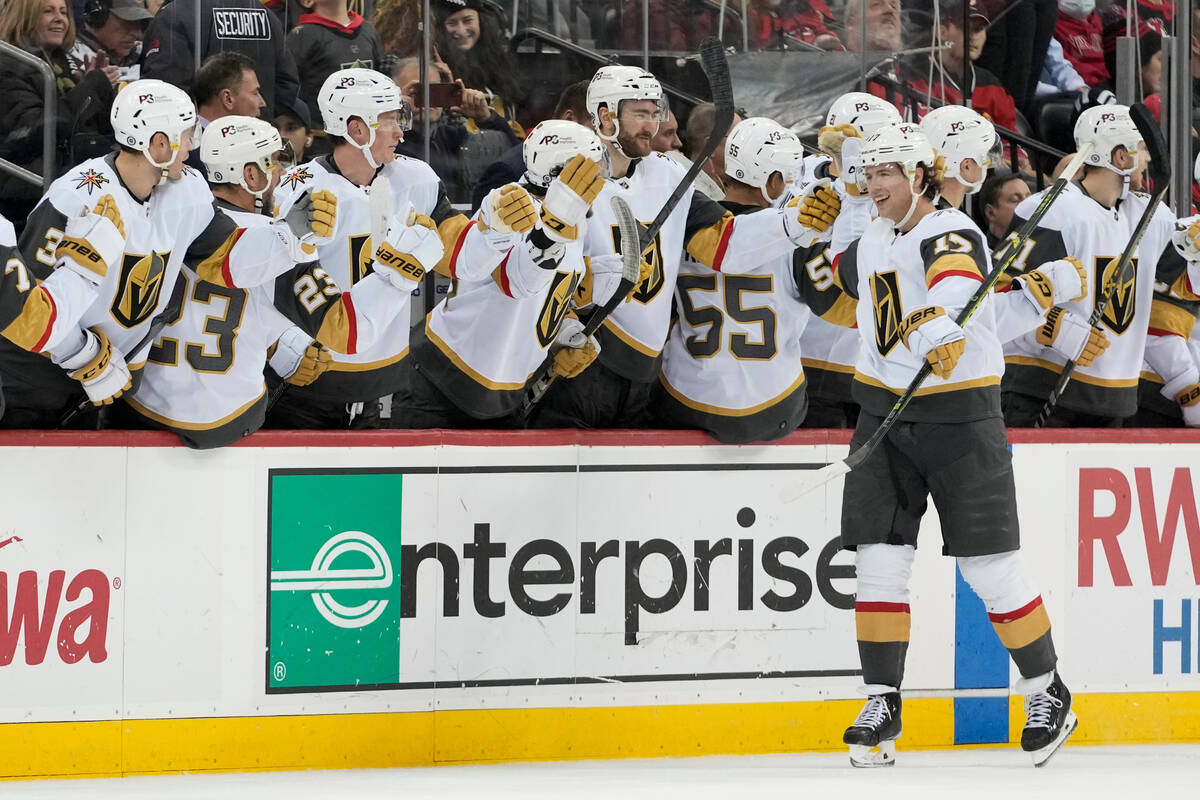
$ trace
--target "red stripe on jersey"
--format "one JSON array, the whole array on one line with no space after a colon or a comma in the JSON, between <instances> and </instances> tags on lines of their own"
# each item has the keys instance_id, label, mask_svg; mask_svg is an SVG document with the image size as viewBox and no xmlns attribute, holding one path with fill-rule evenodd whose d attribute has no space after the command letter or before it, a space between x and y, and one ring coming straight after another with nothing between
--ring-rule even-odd
<instances>
[{"instance_id":1,"label":"red stripe on jersey","mask_svg":"<svg viewBox=\"0 0 1200 800\"><path fill-rule=\"evenodd\" d=\"M31 351L37 353L41 352L52 332L57 315L57 310L51 294L42 287L39 286L35 291L41 291L47 298L50 304L50 315L44 332Z\"/></svg>"},{"instance_id":2,"label":"red stripe on jersey","mask_svg":"<svg viewBox=\"0 0 1200 800\"><path fill-rule=\"evenodd\" d=\"M233 243L227 250L222 263L221 274L226 286L231 288L236 286L231 272L229 268L229 260L232 250L245 232L246 228L237 228L233 235Z\"/></svg>"},{"instance_id":3,"label":"red stripe on jersey","mask_svg":"<svg viewBox=\"0 0 1200 800\"><path fill-rule=\"evenodd\" d=\"M341 298L347 313L348 334L347 335L347 354L355 354L357 351L357 324L356 313L350 292L344 292Z\"/></svg>"},{"instance_id":4,"label":"red stripe on jersey","mask_svg":"<svg viewBox=\"0 0 1200 800\"><path fill-rule=\"evenodd\" d=\"M900 613L910 613L910 605L906 603L876 602L855 602L855 612L877 612Z\"/></svg>"},{"instance_id":5,"label":"red stripe on jersey","mask_svg":"<svg viewBox=\"0 0 1200 800\"><path fill-rule=\"evenodd\" d=\"M734 220L730 220L722 233L715 255L712 270L720 272L722 262L730 240L735 222Z\"/></svg>"},{"instance_id":6,"label":"red stripe on jersey","mask_svg":"<svg viewBox=\"0 0 1200 800\"><path fill-rule=\"evenodd\" d=\"M512 298L513 296L510 286L506 268L511 254L511 249L504 257L498 268L500 279L500 287L504 294Z\"/></svg>"},{"instance_id":7,"label":"red stripe on jersey","mask_svg":"<svg viewBox=\"0 0 1200 800\"><path fill-rule=\"evenodd\" d=\"M452 278L457 279L456 269L455 266L459 255L465 243L465 239L472 227L477 224L475 220L471 220L468 224L462 231L456 241L449 263L449 268Z\"/></svg>"},{"instance_id":8,"label":"red stripe on jersey","mask_svg":"<svg viewBox=\"0 0 1200 800\"><path fill-rule=\"evenodd\" d=\"M1178 336L1183 339L1181 334L1173 331L1158 329L1154 327L1148 327L1148 335L1153 336Z\"/></svg>"},{"instance_id":9,"label":"red stripe on jersey","mask_svg":"<svg viewBox=\"0 0 1200 800\"><path fill-rule=\"evenodd\" d=\"M841 252L843 253L838 253L833 259L831 263L832 271L836 274L838 270L839 263L845 251Z\"/></svg>"},{"instance_id":10,"label":"red stripe on jersey","mask_svg":"<svg viewBox=\"0 0 1200 800\"><path fill-rule=\"evenodd\" d=\"M1042 599L1039 594L1034 600L1022 607L1014 611L998 613L988 613L989 620L994 623L1008 623L1016 621L1026 616L1034 611L1042 605Z\"/></svg>"},{"instance_id":11,"label":"red stripe on jersey","mask_svg":"<svg viewBox=\"0 0 1200 800\"><path fill-rule=\"evenodd\" d=\"M948 277L964 277L983 282L983 278L979 273L963 270L948 270L937 275L929 287L931 289L941 281Z\"/></svg>"}]
</instances>

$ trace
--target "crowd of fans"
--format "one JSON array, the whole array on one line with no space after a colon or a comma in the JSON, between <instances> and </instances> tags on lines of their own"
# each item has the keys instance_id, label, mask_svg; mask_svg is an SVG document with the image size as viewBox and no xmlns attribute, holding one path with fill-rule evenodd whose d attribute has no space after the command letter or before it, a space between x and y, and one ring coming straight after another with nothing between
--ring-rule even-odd
<instances>
[{"instance_id":1,"label":"crowd of fans","mask_svg":"<svg viewBox=\"0 0 1200 800\"><path fill-rule=\"evenodd\" d=\"M44 61L55 76L54 164L42 163L43 77L32 64L0 51L0 95L7 105L0 119L0 157L38 176L50 168L57 174L115 147L108 112L121 85L140 78L160 78L193 96L201 127L230 114L261 118L273 123L283 140L285 167L332 151L315 95L329 74L347 67L369 67L393 78L414 110L416 122L396 151L428 161L456 206L476 210L489 191L520 178L524 171L521 144L528 126L538 121L525 106L531 76L522 75L508 37L514 27L534 26L606 53L642 49L671 54L694 51L703 37L719 33L734 47L754 50L841 51L899 54L874 71L868 90L892 102L907 120L917 121L933 108L965 102L1002 128L1030 134L1030 123L1048 103L1071 104L1070 122L1089 106L1115 102L1116 38L1132 34L1136 41L1137 93L1156 114L1161 105L1163 43L1178 7L1166 0L1096 5L1095 0L829 0L758 0L727 4L704 0L507 0L433 0L433 58L422 76L421 0L381 0L363 17L360 0L84 0L0 0L0 39ZM1033 190L1031 153L1014 146L1004 157L1014 167L991 174L974 204L975 219L993 246L1002 240L1017 204ZM711 103L673 108L652 139L653 150L686 164L705 141L714 122ZM40 185L0 170L0 213L19 227L42 195ZM592 127L583 101L589 74L553 77L565 87L551 116ZM722 142L696 184L705 195L722 200L727 186ZM1200 15L1195 11L1192 47L1193 103L1200 106ZM646 3L650 28L641 28ZM203 169L195 151L189 164Z\"/></svg>"}]
</instances>

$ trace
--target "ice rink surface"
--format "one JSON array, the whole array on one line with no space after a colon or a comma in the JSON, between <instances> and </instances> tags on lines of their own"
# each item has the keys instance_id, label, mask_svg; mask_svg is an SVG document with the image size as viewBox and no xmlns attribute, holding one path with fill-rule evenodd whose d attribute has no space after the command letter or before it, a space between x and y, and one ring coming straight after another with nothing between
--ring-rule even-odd
<instances>
[{"instance_id":1,"label":"ice rink surface","mask_svg":"<svg viewBox=\"0 0 1200 800\"><path fill-rule=\"evenodd\" d=\"M1200 744L1114 747L1066 747L1044 768L1036 770L1018 748L907 752L899 750L896 767L870 770L851 769L844 753L480 765L397 769L180 775L82 780L28 781L0 783L0 797L8 798L260 798L286 800L348 798L387 798L453 800L508 798L569 800L599 798L614 800L685 798L692 800L756 800L760 798L928 800L963 798L1130 800L1134 798L1200 798Z\"/></svg>"}]
</instances>

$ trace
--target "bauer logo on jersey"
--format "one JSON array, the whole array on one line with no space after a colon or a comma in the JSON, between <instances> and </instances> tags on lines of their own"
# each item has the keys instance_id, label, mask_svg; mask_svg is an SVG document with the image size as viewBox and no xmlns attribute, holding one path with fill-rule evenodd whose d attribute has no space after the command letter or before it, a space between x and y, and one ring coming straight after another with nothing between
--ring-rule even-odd
<instances>
[{"instance_id":1,"label":"bauer logo on jersey","mask_svg":"<svg viewBox=\"0 0 1200 800\"><path fill-rule=\"evenodd\" d=\"M1132 258L1125 279L1115 286L1109 284L1114 278L1118 257L1097 256L1094 274L1101 274L1101 265L1103 264L1102 279L1095 281L1095 301L1098 305L1107 293L1111 291L1111 299L1101 320L1102 324L1118 335L1122 335L1133 323L1136 311L1136 300L1137 258Z\"/></svg>"},{"instance_id":2,"label":"bauer logo on jersey","mask_svg":"<svg viewBox=\"0 0 1200 800\"><path fill-rule=\"evenodd\" d=\"M307 168L302 166L295 169L290 172L283 178L281 182L285 187L290 189L300 184L304 184L313 179L313 175Z\"/></svg>"},{"instance_id":3,"label":"bauer logo on jersey","mask_svg":"<svg viewBox=\"0 0 1200 800\"><path fill-rule=\"evenodd\" d=\"M581 277L580 273L559 271L554 274L544 303L537 320L537 337L542 347L547 348L552 344L570 307L570 302L573 297Z\"/></svg>"},{"instance_id":4,"label":"bauer logo on jersey","mask_svg":"<svg viewBox=\"0 0 1200 800\"><path fill-rule=\"evenodd\" d=\"M652 266L653 270L650 276L636 287L630 296L635 300L643 304L649 304L662 290L665 280L660 234L656 233L655 238L643 256ZM617 254L621 253L620 231L618 225L611 225L611 231L614 249ZM639 222L643 230L649 229L649 223Z\"/></svg>"},{"instance_id":5,"label":"bauer logo on jersey","mask_svg":"<svg viewBox=\"0 0 1200 800\"><path fill-rule=\"evenodd\" d=\"M148 255L124 254L117 292L111 307L112 316L124 327L131 328L151 318L158 304L167 263L172 254L152 252Z\"/></svg>"},{"instance_id":6,"label":"bauer logo on jersey","mask_svg":"<svg viewBox=\"0 0 1200 800\"><path fill-rule=\"evenodd\" d=\"M73 178L78 181L75 188L80 189L86 188L90 197L94 189L99 189L110 181L108 177L92 169L89 169Z\"/></svg>"},{"instance_id":7,"label":"bauer logo on jersey","mask_svg":"<svg viewBox=\"0 0 1200 800\"><path fill-rule=\"evenodd\" d=\"M901 313L897 273L893 271L885 273L876 273L871 276L871 288L874 312L876 341L879 353L885 357L900 342L899 323Z\"/></svg>"}]
</instances>

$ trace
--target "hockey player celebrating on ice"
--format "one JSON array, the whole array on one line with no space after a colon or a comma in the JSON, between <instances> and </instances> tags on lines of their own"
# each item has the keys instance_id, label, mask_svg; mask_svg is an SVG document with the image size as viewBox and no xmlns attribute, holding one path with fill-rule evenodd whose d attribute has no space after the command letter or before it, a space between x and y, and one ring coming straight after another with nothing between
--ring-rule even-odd
<instances>
[{"instance_id":1,"label":"hockey player celebrating on ice","mask_svg":"<svg viewBox=\"0 0 1200 800\"><path fill-rule=\"evenodd\" d=\"M661 356L670 324L673 289L683 252L719 273L731 267L743 272L813 240L813 231L799 222L799 213L815 212L821 201L815 197L799 209L773 210L737 217L690 186L643 255L653 270L605 320L598 332L602 348L595 364L572 381L555 381L529 419L533 427L634 427L644 424L650 391L660 371ZM642 225L650 225L687 170L652 150L650 142L668 113L660 84L652 74L633 66L606 66L599 69L588 86L586 104L596 132L608 150L613 172L594 203L585 234L584 253L591 258L616 253L620 236L609 198L615 195L624 198ZM820 212L833 219L836 209Z\"/></svg>"},{"instance_id":2,"label":"hockey player celebrating on ice","mask_svg":"<svg viewBox=\"0 0 1200 800\"><path fill-rule=\"evenodd\" d=\"M329 365L329 349L351 353L374 342L406 306L416 282L404 272L388 278L388 273L398 271L386 261L343 296L316 260L307 260L267 284L248 290L226 288L202 281L185 266L183 301L177 318L170 323L150 351L139 388L126 402L143 421L173 431L187 446L206 448L223 446L252 433L262 425L269 400L262 372L267 364L291 385L304 386L315 380ZM275 127L264 120L231 115L208 127L201 137L200 153L218 208L246 230L271 225L274 194L282 172L277 161L283 144Z\"/></svg>"},{"instance_id":3,"label":"hockey player celebrating on ice","mask_svg":"<svg viewBox=\"0 0 1200 800\"><path fill-rule=\"evenodd\" d=\"M453 208L439 179L426 163L395 154L395 148L411 125L412 113L399 88L387 76L369 69L349 68L330 74L317 97L327 134L338 138L332 153L291 169L283 178L277 192L278 212L285 215L297 199L313 189L327 190L339 198L339 215L334 240L318 249L321 265L343 293L384 264L390 267L382 273L398 288L413 288L426 271L434 269L453 278L471 280L490 276L504 254L492 247L483 230ZM378 399L403 387L401 362L409 352L409 313L401 310L371 346L357 347L353 353L333 353L329 369L318 383L288 390L267 417L270 427L303 428L378 427Z\"/></svg>"},{"instance_id":4,"label":"hockey player celebrating on ice","mask_svg":"<svg viewBox=\"0 0 1200 800\"><path fill-rule=\"evenodd\" d=\"M857 180L861 171L858 154L862 141L884 125L901 123L901 117L895 106L869 93L851 92L837 98L828 111L825 126L818 132L818 146L826 156L811 155L805 158L804 187L830 178L841 203L841 210L833 226L828 248L812 255L805 266L818 288L833 286L832 264L849 245L861 235L875 215L874 205ZM860 340L856 332L818 317L810 320L800 337L810 405L803 426L810 428L853 428L859 408L852 398L851 389Z\"/></svg>"},{"instance_id":5,"label":"hockey player celebrating on ice","mask_svg":"<svg viewBox=\"0 0 1200 800\"><path fill-rule=\"evenodd\" d=\"M895 741L901 734L901 688L910 627L908 587L920 523L931 494L940 518L944 553L956 557L959 570L983 601L997 633L1022 675L1016 689L1025 696L1026 723L1020 744L1040 764L1050 757L1076 726L1070 694L1058 674L1049 618L1020 556L1014 481L1000 405L1001 348L993 329L990 297L986 299L963 329L953 321L990 271L984 236L964 213L933 205L938 191L933 147L914 124L884 126L864 143L861 155L867 187L879 215L838 263L839 277L846 292L858 298L857 322L862 341L854 389L862 408L850 449L863 446L926 361L934 371L879 447L845 477L840 542L855 552L857 637L868 703L843 736L856 767L894 764Z\"/></svg>"},{"instance_id":6,"label":"hockey player celebrating on ice","mask_svg":"<svg viewBox=\"0 0 1200 800\"><path fill-rule=\"evenodd\" d=\"M991 122L971 109L962 106L946 105L930 111L920 122L920 128L935 150L941 181L940 201L951 208L960 209L966 196L975 194L980 190L992 163L1001 153L1000 141ZM1048 262L1022 276L1000 276L998 295L992 300L998 337L1002 343L1034 331L1048 324L1047 315L1056 317L1065 311L1055 308L1056 303L1082 300L1087 294L1087 273L1076 259L1067 258ZM1087 367L1109 344L1102 331L1090 328L1085 324L1072 325L1073 317L1046 328L1056 332L1050 346L1077 356L1079 364Z\"/></svg>"},{"instance_id":7,"label":"hockey player celebrating on ice","mask_svg":"<svg viewBox=\"0 0 1200 800\"><path fill-rule=\"evenodd\" d=\"M268 226L243 229L217 207L203 178L183 164L194 142L197 115L191 100L182 90L154 79L133 82L119 93L109 115L120 149L111 155L86 161L56 180L29 218L20 245L33 278L17 296L4 296L0 305L20 304L22 310L6 330L6 341L0 341L0 369L9 406L2 424L6 427L54 427L65 410L76 405L80 386L94 405L108 404L127 389L146 354L155 317L166 308L184 263L202 280L224 287L257 285L290 268L331 234L336 217L336 197L322 193L312 193Z\"/></svg>"},{"instance_id":8,"label":"hockey player celebrating on ice","mask_svg":"<svg viewBox=\"0 0 1200 800\"><path fill-rule=\"evenodd\" d=\"M676 303L680 315L666 342L659 381L651 403L656 422L669 427L701 428L726 444L775 440L793 431L803 419L807 408L804 367L801 362L801 334L813 313L847 327L854 323L855 302L835 286L830 272L827 285L807 269L811 260L823 258L824 241L783 254L746 273L724 274L685 257L676 282ZM766 210L787 194L791 177L799 167L804 153L797 136L768 118L749 118L737 124L728 137L725 154L726 196L721 205L737 217ZM726 258L735 262L736 252Z\"/></svg>"},{"instance_id":9,"label":"hockey player celebrating on ice","mask_svg":"<svg viewBox=\"0 0 1200 800\"><path fill-rule=\"evenodd\" d=\"M583 243L589 209L603 186L608 155L598 137L584 126L565 120L548 120L533 128L522 145L526 169L522 185L510 184L492 191L478 212L480 227L515 246L491 275L475 280L460 279L454 295L434 308L423 325L415 328L406 389L396 395L404 426L416 428L466 428L523 426L524 418L518 415L527 386L550 354L556 375L573 379L594 361L599 345L584 334L573 309L599 289L607 300L620 277L620 257L602 256L584 262ZM520 217L510 211L502 219L496 208L524 208ZM515 241L528 232L525 242Z\"/></svg>"},{"instance_id":10,"label":"hockey player celebrating on ice","mask_svg":"<svg viewBox=\"0 0 1200 800\"><path fill-rule=\"evenodd\" d=\"M1018 275L1070 257L1085 271L1087 294L1072 300L1059 286L1069 282L1069 270L1060 267L1052 277L1054 290L1025 292L1033 301L1049 305L1044 325L1005 344L1004 411L1008 426L1033 426L1067 360L1082 354L1071 380L1045 424L1049 426L1113 427L1136 412L1138 382L1149 328L1172 329L1174 314L1166 304L1153 303L1156 272L1177 274L1171 263L1176 257L1170 246L1175 225L1169 210L1160 203L1124 277L1113 273L1150 198L1129 190L1130 176L1144 168L1144 143L1125 106L1107 105L1086 109L1075 124L1076 148L1091 148L1084 162L1082 179L1069 185L1051 206L1014 264ZM1110 345L1088 363L1087 350L1095 341L1087 326L1090 313L1111 288L1112 299L1099 323ZM1031 215L1043 196L1037 192L1018 205L1011 228L1016 229Z\"/></svg>"}]
</instances>

